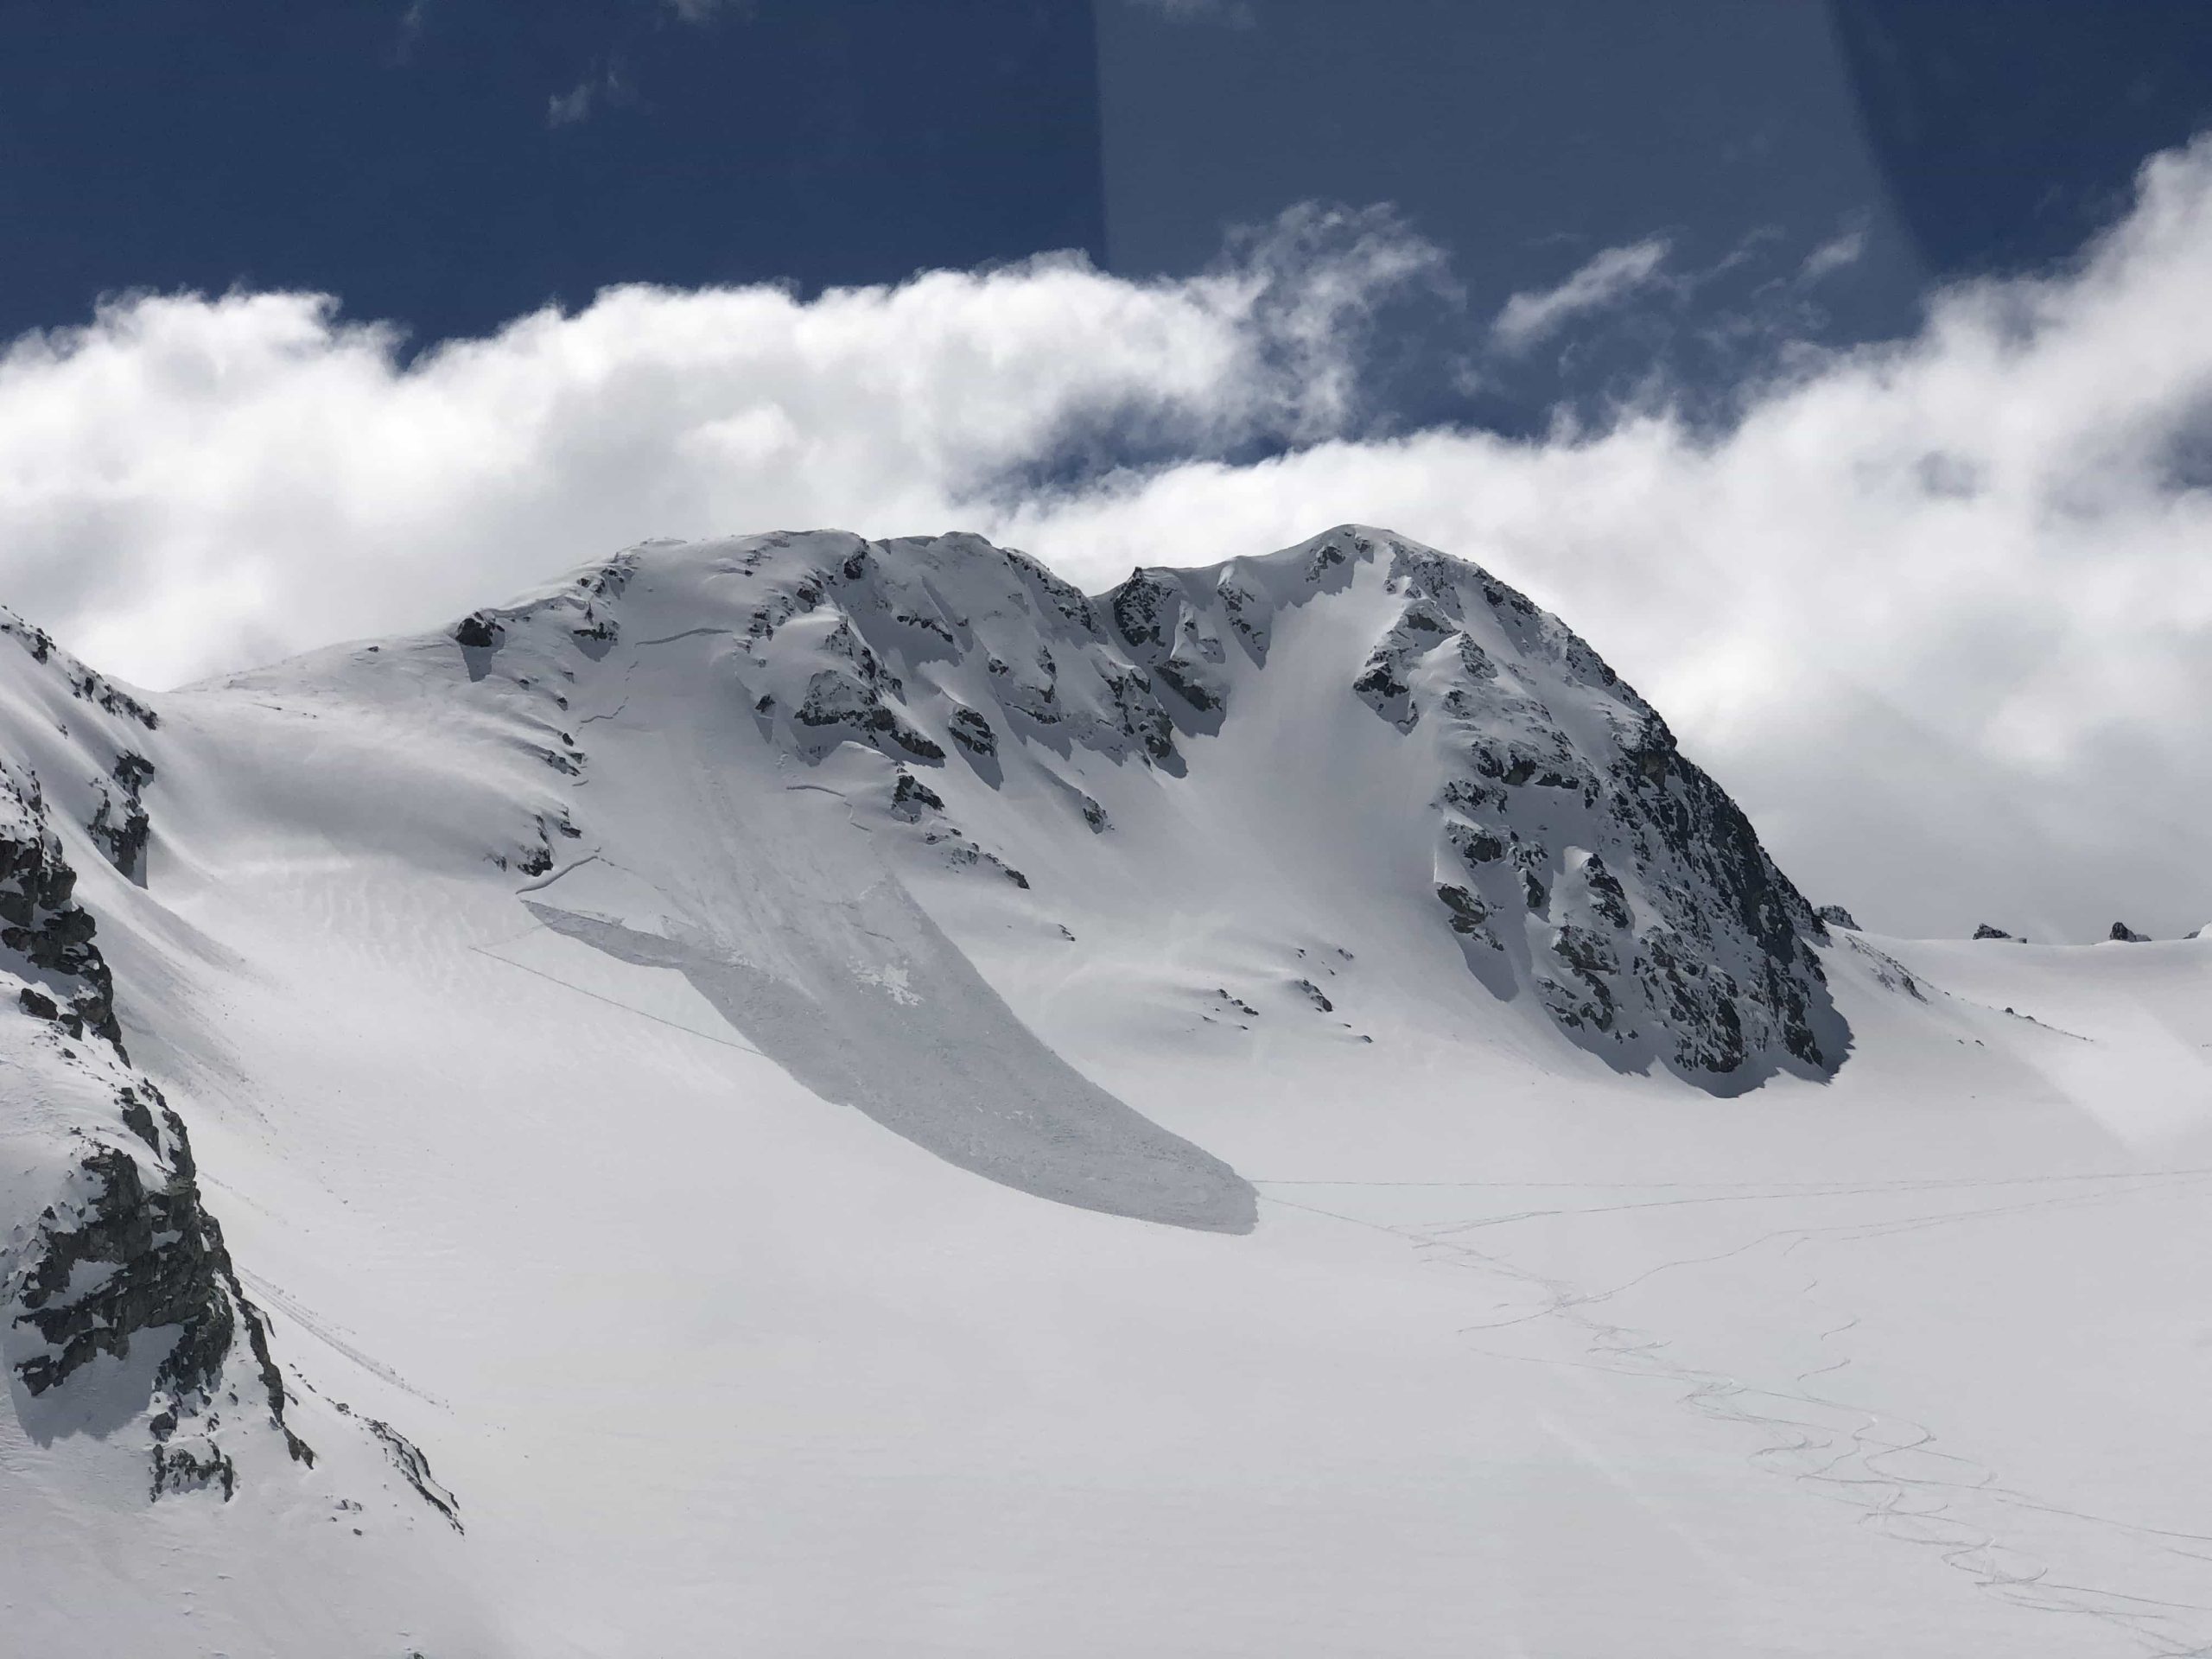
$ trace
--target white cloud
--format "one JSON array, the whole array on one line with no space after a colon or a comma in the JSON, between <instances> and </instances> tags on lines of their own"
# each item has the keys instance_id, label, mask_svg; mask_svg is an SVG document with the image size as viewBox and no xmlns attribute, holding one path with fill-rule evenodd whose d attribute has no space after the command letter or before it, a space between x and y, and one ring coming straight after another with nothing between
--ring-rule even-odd
<instances>
[{"instance_id":1,"label":"white cloud","mask_svg":"<svg viewBox=\"0 0 2212 1659\"><path fill-rule=\"evenodd\" d=\"M399 16L393 49L394 61L405 62L423 33L429 19L429 0L409 0Z\"/></svg>"},{"instance_id":2,"label":"white cloud","mask_svg":"<svg viewBox=\"0 0 2212 1659\"><path fill-rule=\"evenodd\" d=\"M1239 29L1253 27L1257 19L1249 0L1125 0L1125 3L1160 14L1172 21L1211 22Z\"/></svg>"},{"instance_id":3,"label":"white cloud","mask_svg":"<svg viewBox=\"0 0 2212 1659\"><path fill-rule=\"evenodd\" d=\"M579 124L588 118L597 96L598 81L586 80L579 83L568 92L549 96L546 117L547 126L556 128Z\"/></svg>"},{"instance_id":4,"label":"white cloud","mask_svg":"<svg viewBox=\"0 0 2212 1659\"><path fill-rule=\"evenodd\" d=\"M728 15L745 19L753 14L753 0L664 0L667 9L683 22L695 25L705 25Z\"/></svg>"},{"instance_id":5,"label":"white cloud","mask_svg":"<svg viewBox=\"0 0 2212 1659\"><path fill-rule=\"evenodd\" d=\"M1796 279L1801 287L1810 285L1858 262L1864 255L1867 242L1867 232L1864 224L1850 225L1812 250L1802 264Z\"/></svg>"},{"instance_id":6,"label":"white cloud","mask_svg":"<svg viewBox=\"0 0 2212 1659\"><path fill-rule=\"evenodd\" d=\"M1021 469L1044 470L1107 430L1121 449L1206 454L1257 437L1301 440L1342 429L1355 411L1357 341L1381 295L1433 272L1437 256L1383 215L1303 211L1245 240L1235 259L1188 281L1132 283L1098 274L1077 256L1052 256L984 273L929 273L897 287L832 290L805 302L779 289L611 289L575 315L547 310L404 363L394 330L342 321L329 299L297 294L134 297L106 306L91 327L26 337L0 355L0 595L115 671L157 684L353 632L423 626L572 563L649 536L836 523L886 533L975 518L993 484Z\"/></svg>"},{"instance_id":7,"label":"white cloud","mask_svg":"<svg viewBox=\"0 0 2212 1659\"><path fill-rule=\"evenodd\" d=\"M2212 335L2201 319L2212 275L2212 141L2152 162L2131 217L2063 274L1967 285L1936 297L1919 336L1884 348L1795 357L1788 378L1745 391L1741 420L1719 434L1649 409L1605 429L1524 442L1462 429L1361 436L1358 337L1380 296L1435 277L1434 257L1381 216L1294 218L1219 270L1182 282L1125 283L1066 257L798 300L776 289L614 289L575 316L546 312L403 364L389 331L346 324L315 296L155 297L116 303L89 330L21 340L0 359L0 594L93 660L155 684L349 635L429 626L640 537L836 524L875 534L967 526L1026 547L1094 587L1141 563L1196 563L1270 549L1347 518L1378 522L1481 561L1562 614L1669 714L1688 747L1738 794L1799 880L1878 926L1961 931L1980 918L2043 936L2099 934L2114 917L2167 934L2212 917ZM1103 431L1127 452L1196 457L1068 486L1060 460ZM1255 465L1212 459L1270 435L1294 447Z\"/></svg>"},{"instance_id":8,"label":"white cloud","mask_svg":"<svg viewBox=\"0 0 2212 1659\"><path fill-rule=\"evenodd\" d=\"M1656 238L1600 251L1554 289L1517 292L1510 296L1492 325L1491 338L1497 348L1510 354L1520 354L1552 335L1573 318L1610 306L1656 280L1671 246L1666 239Z\"/></svg>"},{"instance_id":9,"label":"white cloud","mask_svg":"<svg viewBox=\"0 0 2212 1659\"><path fill-rule=\"evenodd\" d=\"M579 124L590 118L599 107L628 103L632 96L631 87L619 60L610 60L605 67L564 93L549 96L546 118L547 126L556 129Z\"/></svg>"}]
</instances>

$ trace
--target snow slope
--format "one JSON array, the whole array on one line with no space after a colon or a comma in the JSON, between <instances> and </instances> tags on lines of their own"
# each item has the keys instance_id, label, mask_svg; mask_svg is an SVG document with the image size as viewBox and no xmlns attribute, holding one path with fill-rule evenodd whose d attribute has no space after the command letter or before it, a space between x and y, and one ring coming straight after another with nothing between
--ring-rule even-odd
<instances>
[{"instance_id":1,"label":"snow slope","mask_svg":"<svg viewBox=\"0 0 2212 1659\"><path fill-rule=\"evenodd\" d=\"M642 548L437 635L345 648L159 699L111 688L26 628L0 644L0 714L25 845L67 865L112 988L122 1049L63 1017L87 976L10 958L57 1017L0 1013L10 1294L55 1257L44 1205L95 1210L115 1154L174 1205L181 1132L125 1121L125 1086L189 1126L194 1205L220 1228L185 1286L234 1331L212 1387L158 1373L200 1323L158 1324L35 1396L20 1368L52 1347L14 1325L0 1440L0 1625L12 1649L270 1655L1425 1654L2186 1654L2212 1642L2203 1221L2212 940L2077 948L1880 940L1818 922L1722 796L1582 642L1478 571L1379 531L1347 526L1269 559L1139 576L1096 601L971 537L872 544L827 534ZM157 1484L156 1421L183 1393L178 1435L233 1478ZM73 1264L63 1296L93 1306L120 1270ZM284 1395L256 1395L250 1312Z\"/></svg>"}]
</instances>

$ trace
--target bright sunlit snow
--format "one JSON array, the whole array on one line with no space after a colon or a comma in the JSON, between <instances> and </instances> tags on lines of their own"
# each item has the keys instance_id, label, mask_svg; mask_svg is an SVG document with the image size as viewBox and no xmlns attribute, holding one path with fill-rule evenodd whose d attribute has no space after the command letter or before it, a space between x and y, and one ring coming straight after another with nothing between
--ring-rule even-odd
<instances>
[{"instance_id":1,"label":"bright sunlit snow","mask_svg":"<svg viewBox=\"0 0 2212 1659\"><path fill-rule=\"evenodd\" d=\"M226 1656L2183 1656L2212 1645L2212 1260L2200 1246L2212 1167L2212 938L2082 946L1878 938L1817 918L1719 789L1587 645L1482 573L1379 531L1345 525L1268 559L1151 572L1095 599L971 537L873 544L831 533L642 547L433 635L346 647L156 698L114 687L24 624L0 640L0 731L9 754L0 1218L10 1224L9 1410L0 1413L0 1649ZM187 1310L34 1394L23 1369L68 1351L24 1319L41 1264L73 1252L41 1306ZM136 1236L86 1163L125 1159L166 1221ZM94 919L125 1055L103 1037L73 902ZM203 1390L175 1382L175 1352L231 1322ZM197 1198L183 1203L178 1135L125 1090L188 1127ZM281 1427L246 1336L264 1322ZM202 1204L236 1279L194 1242Z\"/></svg>"}]
</instances>

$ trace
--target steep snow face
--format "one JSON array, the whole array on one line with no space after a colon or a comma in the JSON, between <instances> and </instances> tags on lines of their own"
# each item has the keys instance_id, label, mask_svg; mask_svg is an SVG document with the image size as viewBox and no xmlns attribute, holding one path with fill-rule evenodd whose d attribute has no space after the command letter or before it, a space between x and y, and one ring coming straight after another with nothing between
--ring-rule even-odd
<instances>
[{"instance_id":1,"label":"steep snow face","mask_svg":"<svg viewBox=\"0 0 2212 1659\"><path fill-rule=\"evenodd\" d=\"M1253 1192L1231 1169L1090 1084L1038 1039L902 886L899 863L852 823L911 832L916 854L1022 890L1027 878L950 825L941 798L908 766L943 766L950 743L989 760L991 726L965 704L930 710L944 741L924 735L904 714L905 674L927 671L937 611L922 589L884 584L875 620L902 642L897 671L825 597L824 583L857 579L867 550L849 537L797 538L811 557L775 557L793 544L774 537L720 547L636 550L522 605L472 614L445 638L391 647L387 690L429 683L461 710L500 710L543 770L509 796L508 816L529 815L499 859L525 878L529 916L622 960L677 970L757 1048L825 1100L853 1107L945 1160L1027 1192L1133 1217L1215 1230L1248 1231L1255 1220ZM1134 697L1139 675L1100 658ZM1083 601L1031 567L1048 594ZM450 683L456 650L470 683Z\"/></svg>"},{"instance_id":2,"label":"steep snow face","mask_svg":"<svg viewBox=\"0 0 2212 1659\"><path fill-rule=\"evenodd\" d=\"M114 1009L114 982L37 774L29 765L0 757L0 993L7 1001L1 1046L18 1076L19 1110L8 1125L3 1213L19 1221L5 1249L0 1343L13 1382L29 1394L33 1420L48 1430L81 1416L88 1394L117 1394L124 1415L143 1419L150 1445L149 1488L156 1494L213 1484L231 1491L237 1465L215 1433L219 1402L247 1396L246 1434L261 1408L290 1459L312 1465L314 1454L285 1422L285 1395L258 1313L240 1287L217 1224L203 1206L186 1126L151 1080L130 1068ZM12 678L44 690L51 727L42 744L16 720L16 748L42 747L85 816L80 826L125 874L136 874L148 823L138 795L154 768L135 747L158 723L149 708L57 652L41 632L0 614L0 631L22 646L35 666L11 662Z\"/></svg>"},{"instance_id":3,"label":"steep snow face","mask_svg":"<svg viewBox=\"0 0 2212 1659\"><path fill-rule=\"evenodd\" d=\"M1038 859L1060 866L1053 906L1129 883L1122 851L1068 854L1058 842L1116 836L1122 815L1211 819L1236 862L1295 868L1306 880L1397 907L1417 894L1427 912L1413 930L1458 950L1471 991L1533 1009L1568 1041L1621 1071L1664 1066L1716 1092L1736 1093L1781 1071L1828 1076L1849 1046L1815 954L1827 927L1764 852L1743 813L1677 747L1663 720L1568 628L1477 567L1381 531L1348 525L1276 555L1197 570L1142 569L1102 599L1090 599L1025 556L962 535L874 543L824 532L640 550L543 599L466 619L452 634L472 677L591 687L646 610L656 648L691 638L720 642L706 694L739 701L764 743L820 774L868 827L906 846L911 868L963 868L1026 890ZM1205 858L1154 833L1136 856L1150 861L1120 908L1155 914ZM564 730L545 747L555 768L582 764ZM1217 987L1224 1012L1251 1007Z\"/></svg>"},{"instance_id":4,"label":"steep snow face","mask_svg":"<svg viewBox=\"0 0 2212 1659\"><path fill-rule=\"evenodd\" d=\"M109 914L130 911L142 885L160 720L150 704L61 652L42 632L0 611L0 1066L9 1077L0 1122L0 1361L14 1410L0 1437L10 1493L11 1579L46 1584L54 1593L10 1632L35 1651L118 1620L116 1642L134 1645L147 1605L175 1606L178 1590L128 1569L137 1548L122 1542L115 1562L129 1590L86 1592L69 1564L99 1515L139 1503L239 1503L263 1524L369 1518L364 1499L378 1499L376 1522L391 1524L398 1491L408 1508L434 1495L405 1465L422 1456L397 1428L316 1400L303 1408L272 1348L266 1314L249 1295L207 1197L184 1116L124 1049L117 985L82 887L96 887ZM324 1615L292 1625L305 1640L345 1626L361 1609L344 1591L323 1593ZM242 1583L264 1593L288 1569L276 1558L234 1564ZM361 1554L394 1567L389 1549Z\"/></svg>"}]
</instances>

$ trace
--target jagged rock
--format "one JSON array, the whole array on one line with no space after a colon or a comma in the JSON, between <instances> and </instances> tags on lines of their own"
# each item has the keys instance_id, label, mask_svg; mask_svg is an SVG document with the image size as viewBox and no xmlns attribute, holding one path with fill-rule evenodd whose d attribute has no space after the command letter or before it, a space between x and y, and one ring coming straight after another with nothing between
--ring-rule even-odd
<instances>
[{"instance_id":1,"label":"jagged rock","mask_svg":"<svg viewBox=\"0 0 2212 1659\"><path fill-rule=\"evenodd\" d=\"M2009 932L1988 924L1985 923L1978 925L1973 937L1977 940L1997 940L2018 942L2016 937Z\"/></svg>"},{"instance_id":2,"label":"jagged rock","mask_svg":"<svg viewBox=\"0 0 2212 1659\"><path fill-rule=\"evenodd\" d=\"M1171 648L1179 596L1171 573L1138 569L1108 596L1109 608L1123 643L1140 649L1148 645L1162 654Z\"/></svg>"},{"instance_id":3,"label":"jagged rock","mask_svg":"<svg viewBox=\"0 0 2212 1659\"><path fill-rule=\"evenodd\" d=\"M1131 658L1190 707L1193 729L1214 729L1219 722L1204 717L1218 715L1225 708L1225 685L1217 669L1226 658L1218 632L1211 624L1207 599L1219 600L1217 583L1212 594L1188 590L1195 573L1140 569L1107 597L1121 643Z\"/></svg>"},{"instance_id":4,"label":"jagged rock","mask_svg":"<svg viewBox=\"0 0 2212 1659\"><path fill-rule=\"evenodd\" d=\"M1485 948L1470 963L1488 976L1504 971L1534 988L1562 1028L1618 1064L1636 1065L1654 1056L1691 1075L1737 1077L1778 1063L1823 1075L1840 1059L1842 1034L1813 944L1826 938L1825 924L1766 856L1747 820L1712 779L1680 753L1666 722L1565 626L1475 566L1382 535L1339 530L1325 543L1351 543L1351 561L1388 561L1387 589L1402 601L1350 690L1402 734L1437 721L1432 741L1452 764L1440 791L1436 890L1453 932Z\"/></svg>"},{"instance_id":5,"label":"jagged rock","mask_svg":"<svg viewBox=\"0 0 2212 1659\"><path fill-rule=\"evenodd\" d=\"M428 1459L411 1441L383 1420L365 1416L361 1421L385 1447L394 1465L420 1497L448 1522L456 1533L465 1533L455 1494L434 1478Z\"/></svg>"},{"instance_id":6,"label":"jagged rock","mask_svg":"<svg viewBox=\"0 0 2212 1659\"><path fill-rule=\"evenodd\" d=\"M1420 709L1412 698L1409 681L1412 664L1457 632L1450 618L1421 597L1408 604L1397 622L1378 640L1360 675L1353 681L1353 690L1374 711L1402 731L1410 731L1420 717Z\"/></svg>"},{"instance_id":7,"label":"jagged rock","mask_svg":"<svg viewBox=\"0 0 2212 1659\"><path fill-rule=\"evenodd\" d=\"M1861 931L1851 912L1840 905L1826 905L1820 907L1816 912L1819 918L1827 925L1854 931Z\"/></svg>"},{"instance_id":8,"label":"jagged rock","mask_svg":"<svg viewBox=\"0 0 2212 1659\"><path fill-rule=\"evenodd\" d=\"M823 670L813 675L794 717L802 726L836 728L889 754L893 749L927 761L942 761L945 753L943 747L915 729L883 702L880 690L836 670Z\"/></svg>"},{"instance_id":9,"label":"jagged rock","mask_svg":"<svg viewBox=\"0 0 2212 1659\"><path fill-rule=\"evenodd\" d=\"M172 1162L158 1187L148 1187L135 1157L118 1147L99 1147L79 1163L76 1192L44 1213L11 1292L12 1323L31 1327L51 1351L19 1359L14 1369L34 1397L61 1384L99 1353L126 1357L135 1335L174 1327L177 1333L153 1379L175 1401L206 1404L242 1327L276 1427L294 1459L312 1464L314 1453L284 1424L284 1395L258 1312L243 1293L218 1225L202 1205L182 1121L162 1107ZM162 1440L175 1424L175 1406L154 1428ZM163 1484L157 1454L156 1487Z\"/></svg>"},{"instance_id":10,"label":"jagged rock","mask_svg":"<svg viewBox=\"0 0 2212 1659\"><path fill-rule=\"evenodd\" d=\"M98 705L106 712L128 717L150 731L158 726L158 718L155 711L93 671L79 666L69 677L72 695Z\"/></svg>"},{"instance_id":11,"label":"jagged rock","mask_svg":"<svg viewBox=\"0 0 2212 1659\"><path fill-rule=\"evenodd\" d=\"M226 1502L234 1495L237 1481L235 1466L230 1456L214 1449L201 1456L187 1448L172 1448L157 1443L153 1452L152 1496L157 1498L165 1492L176 1493L219 1484Z\"/></svg>"},{"instance_id":12,"label":"jagged rock","mask_svg":"<svg viewBox=\"0 0 2212 1659\"><path fill-rule=\"evenodd\" d=\"M583 608L583 621L570 626L570 636L583 654L593 660L602 659L620 639L620 626L613 617L600 614L594 605L587 601Z\"/></svg>"},{"instance_id":13,"label":"jagged rock","mask_svg":"<svg viewBox=\"0 0 2212 1659\"><path fill-rule=\"evenodd\" d=\"M44 630L24 622L11 613L0 611L0 632L15 639L36 663L43 664L48 662L54 649L52 639Z\"/></svg>"},{"instance_id":14,"label":"jagged rock","mask_svg":"<svg viewBox=\"0 0 2212 1659\"><path fill-rule=\"evenodd\" d=\"M118 871L135 879L151 830L149 814L134 793L119 802L103 789L98 809L86 829Z\"/></svg>"},{"instance_id":15,"label":"jagged rock","mask_svg":"<svg viewBox=\"0 0 2212 1659\"><path fill-rule=\"evenodd\" d=\"M61 1387L99 1355L126 1356L140 1333L174 1332L152 1383L170 1403L151 1419L154 1494L211 1484L233 1491L235 1467L211 1440L199 1449L168 1444L181 1418L207 1406L244 1332L253 1370L267 1395L270 1420L294 1459L312 1463L313 1454L284 1422L284 1395L259 1315L241 1288L216 1220L204 1209L186 1127L150 1081L138 1076L114 1090L120 1126L145 1146L143 1154L106 1141L99 1129L12 1260L4 1316L12 1330L30 1332L41 1352L11 1343L15 1374L34 1398ZM75 874L63 856L36 784L0 760L0 941L58 981L67 1002L27 985L17 995L23 1013L60 1024L72 1037L105 1041L118 1066L127 1066L112 1011L112 979L95 942L94 919L73 901ZM152 772L143 760L117 773L127 788L143 784Z\"/></svg>"},{"instance_id":16,"label":"jagged rock","mask_svg":"<svg viewBox=\"0 0 2212 1659\"><path fill-rule=\"evenodd\" d=\"M997 873L1016 887L1027 891L1031 886L1027 875L996 855L985 849L950 825L941 825L922 836L922 844L939 849L946 862L958 868L988 869Z\"/></svg>"},{"instance_id":17,"label":"jagged rock","mask_svg":"<svg viewBox=\"0 0 2212 1659\"><path fill-rule=\"evenodd\" d=\"M1482 899L1464 886L1440 885L1437 889L1438 895L1450 913L1450 924L1455 931L1467 935L1478 935L1495 948L1502 948L1496 937L1485 926L1491 912Z\"/></svg>"},{"instance_id":18,"label":"jagged rock","mask_svg":"<svg viewBox=\"0 0 2212 1659\"><path fill-rule=\"evenodd\" d=\"M465 618L454 627L453 635L455 641L465 647L486 650L497 648L504 640L505 630L500 621L488 612L480 611Z\"/></svg>"},{"instance_id":19,"label":"jagged rock","mask_svg":"<svg viewBox=\"0 0 2212 1659\"><path fill-rule=\"evenodd\" d=\"M944 804L941 797L902 768L896 773L890 811L893 816L909 823L918 822L924 811L938 812L943 810Z\"/></svg>"},{"instance_id":20,"label":"jagged rock","mask_svg":"<svg viewBox=\"0 0 2212 1659\"><path fill-rule=\"evenodd\" d=\"M49 635L3 608L0 608L0 633L14 638L35 663L58 668L73 697L92 702L107 713L130 721L150 732L160 725L156 711L98 672L57 649Z\"/></svg>"},{"instance_id":21,"label":"jagged rock","mask_svg":"<svg viewBox=\"0 0 2212 1659\"><path fill-rule=\"evenodd\" d=\"M152 762L136 752L125 751L118 755L114 763L111 775L132 800L137 799L143 787L154 779L156 769Z\"/></svg>"},{"instance_id":22,"label":"jagged rock","mask_svg":"<svg viewBox=\"0 0 2212 1659\"><path fill-rule=\"evenodd\" d=\"M73 900L77 874L62 856L60 841L48 823L43 798L37 783L0 759L0 944L23 955L31 964L70 982L67 1016L121 1049L120 1030L114 1015L112 980L105 963L92 944L94 919Z\"/></svg>"},{"instance_id":23,"label":"jagged rock","mask_svg":"<svg viewBox=\"0 0 2212 1659\"><path fill-rule=\"evenodd\" d=\"M41 1226L41 1243L16 1291L15 1323L32 1325L56 1352L20 1361L16 1368L34 1396L58 1384L99 1353L127 1354L131 1336L148 1328L176 1325L187 1330L156 1381L188 1389L203 1388L232 1335L232 1317L219 1294L206 1226L190 1211L197 1194L146 1190L135 1159L121 1149L101 1147L79 1166L90 1193L64 1214L49 1208ZM80 1266L99 1269L98 1287L72 1297L68 1294Z\"/></svg>"},{"instance_id":24,"label":"jagged rock","mask_svg":"<svg viewBox=\"0 0 2212 1659\"><path fill-rule=\"evenodd\" d=\"M2123 922L2117 921L2113 924L2108 935L2109 942L2141 943L2151 942L2149 936L2135 931Z\"/></svg>"},{"instance_id":25,"label":"jagged rock","mask_svg":"<svg viewBox=\"0 0 2212 1659\"><path fill-rule=\"evenodd\" d=\"M118 1090L118 1101L124 1125L158 1154L162 1147L160 1131L156 1124L149 1107L133 1086L125 1085ZM188 1160L190 1155L182 1139L181 1128L175 1139L181 1155Z\"/></svg>"},{"instance_id":26,"label":"jagged rock","mask_svg":"<svg viewBox=\"0 0 2212 1659\"><path fill-rule=\"evenodd\" d=\"M969 751L980 756L988 757L995 755L997 746L995 734L988 721L979 713L972 709L963 707L955 711L948 720L948 728L953 737Z\"/></svg>"}]
</instances>

